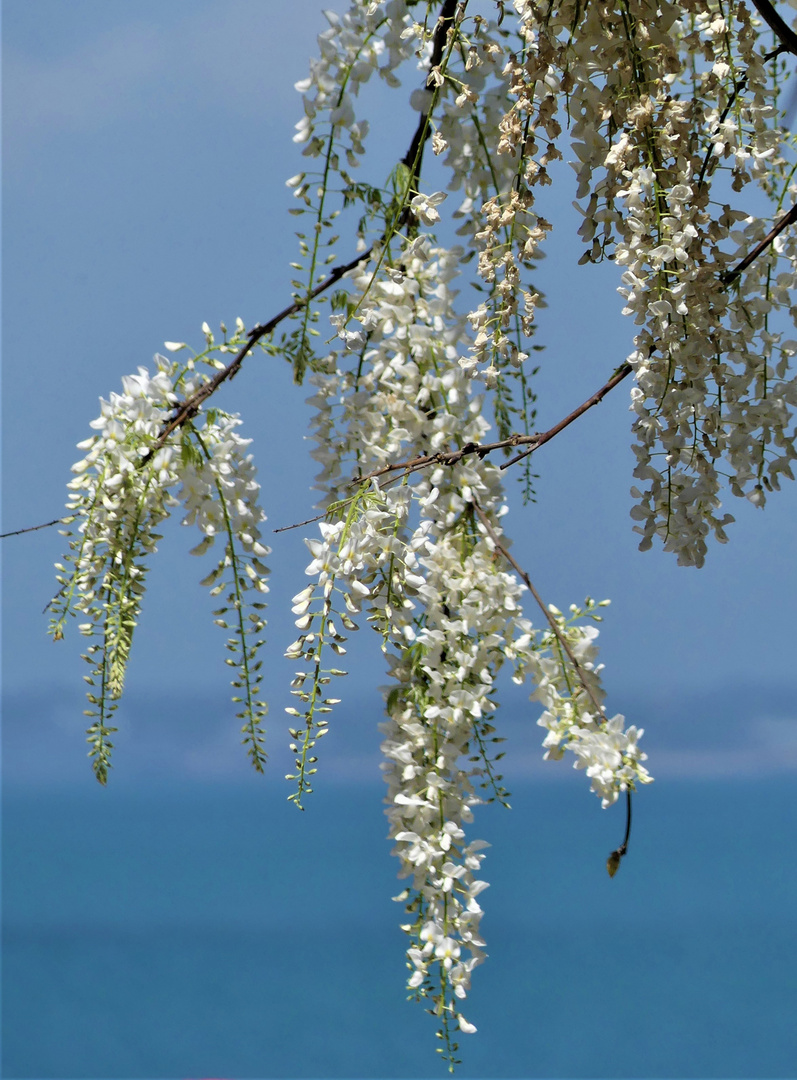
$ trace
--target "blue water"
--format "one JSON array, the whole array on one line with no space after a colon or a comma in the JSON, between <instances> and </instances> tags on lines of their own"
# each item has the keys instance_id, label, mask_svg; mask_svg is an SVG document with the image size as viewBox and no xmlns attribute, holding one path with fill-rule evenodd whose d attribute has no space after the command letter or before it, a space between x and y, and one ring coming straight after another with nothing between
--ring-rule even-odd
<instances>
[{"instance_id":1,"label":"blue water","mask_svg":"<svg viewBox=\"0 0 797 1080\"><path fill-rule=\"evenodd\" d=\"M4 804L3 1076L8 1078L321 1077L432 1077L445 1075L435 1051L434 1022L417 1004L405 1001L401 907L388 899L400 889L386 840L379 787L320 786L305 815L288 806L274 778L259 788L185 787L170 794L95 788L36 796L6 789ZM512 813L493 807L479 811L473 833L493 842L483 870L492 887L482 896L489 961L476 971L466 1013L480 1031L461 1038L462 1077L794 1077L797 1063L797 886L794 781L783 780L656 784L637 798L631 850L614 881L605 874L604 858L622 837L622 812L602 810L581 784L543 784L515 788Z\"/></svg>"}]
</instances>

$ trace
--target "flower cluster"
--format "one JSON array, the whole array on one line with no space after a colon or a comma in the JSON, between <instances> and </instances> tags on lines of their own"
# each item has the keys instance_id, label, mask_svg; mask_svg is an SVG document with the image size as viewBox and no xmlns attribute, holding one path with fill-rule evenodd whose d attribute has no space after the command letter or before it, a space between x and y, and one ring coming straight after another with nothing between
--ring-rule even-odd
<instances>
[{"instance_id":1,"label":"flower cluster","mask_svg":"<svg viewBox=\"0 0 797 1080\"><path fill-rule=\"evenodd\" d=\"M302 262L293 263L295 271L304 271L306 281L294 280L294 296L302 304L296 329L283 340L283 351L292 361L296 378L300 383L308 366L317 363L311 339L319 333L313 328L318 316L317 306L312 303L316 284L336 257L332 249L338 237L331 234L341 210L331 205L334 193L341 194L343 205L362 203L366 214L357 231L361 248L365 249L365 220L374 213L381 217L399 212L379 188L355 183L348 170L358 166L368 131L368 120L355 118L354 101L362 87L375 73L390 86L401 85L395 70L415 53L414 33L405 33L410 22L408 0L355 0L344 15L324 12L330 27L317 38L321 57L310 62L310 75L295 86L303 94L304 116L297 124L294 141L303 146L302 156L322 162L319 170L303 171L287 181L300 205L293 212L299 216L310 216L312 230L298 232Z\"/></svg>"},{"instance_id":2,"label":"flower cluster","mask_svg":"<svg viewBox=\"0 0 797 1080\"><path fill-rule=\"evenodd\" d=\"M236 717L242 721L243 742L255 768L261 772L265 762L263 720L267 710L266 702L259 700L262 662L258 658L258 651L264 643L258 636L265 627L263 600L248 598L268 593L268 568L261 562L271 551L262 541L260 526L266 518L258 502L260 489L251 455L245 452L251 441L237 435L240 418L215 410L208 413L202 431L194 426L182 443L181 486L175 496L186 512L182 524L198 526L204 537L192 553L201 556L221 537L224 550L216 565L202 582L222 604L213 611L215 625L232 632L226 643L227 665L236 669L232 685L236 692L232 700L241 707Z\"/></svg>"},{"instance_id":3,"label":"flower cluster","mask_svg":"<svg viewBox=\"0 0 797 1080\"><path fill-rule=\"evenodd\" d=\"M601 665L596 664L598 630L595 625L583 625L583 619L598 620L596 608L608 605L608 600L597 604L588 597L583 609L572 604L567 620L553 605L549 606L550 628L541 635L540 649L518 665L516 680L520 681L528 671L535 684L534 699L544 704L545 710L537 723L548 731L543 743L545 760L561 760L566 749L576 754L575 768L585 770L594 792L601 797L604 809L613 804L621 793L635 790L637 785L651 782L652 778L642 764L648 757L638 749L638 740L645 731L632 726L625 730L622 714L607 719L603 706L605 695L600 682Z\"/></svg>"},{"instance_id":4,"label":"flower cluster","mask_svg":"<svg viewBox=\"0 0 797 1080\"><path fill-rule=\"evenodd\" d=\"M214 612L216 624L231 629L228 664L237 668L234 700L242 705L244 741L257 769L262 769L263 758L261 721L266 705L258 700L260 664L255 654L263 641L253 640L264 627L261 601L248 602L247 592L266 593L264 557L267 553L258 527L265 518L258 504L259 489L250 455L243 453L248 443L235 432L241 420L215 409L165 435L176 407L208 378L196 365L218 366L212 334L205 325L207 350L184 365L156 354L154 376L145 368L122 380L123 391L101 401L101 414L91 425L97 434L78 445L86 454L73 468L67 520L80 522L66 558L71 567L57 563L59 590L52 602L51 635L58 641L70 616L84 616L79 631L90 640L85 657L92 670L88 677L91 724L88 733L95 774L105 784L112 745L110 719L121 695L135 627L138 623L148 564L162 536L155 531L175 506L184 506L186 524L196 524L204 537L193 553L204 554L219 535L224 539L224 555L204 581L215 598L224 592L223 605ZM217 347L227 352L244 340L242 323L233 338ZM169 342L166 347L175 353L186 346Z\"/></svg>"},{"instance_id":5,"label":"flower cluster","mask_svg":"<svg viewBox=\"0 0 797 1080\"><path fill-rule=\"evenodd\" d=\"M761 252L743 274L735 271L771 230L773 219L755 214L738 196L755 180L776 200L776 216L787 192L795 193L777 106L781 65L777 48L768 52L746 4L724 6L690 0L678 5L636 0L618 7L607 2L582 6L567 0L542 13L532 0L517 0L527 51L514 62L511 91L517 100L506 121L506 147L518 149L524 119L554 140L558 110L548 103L566 97L586 248L582 262L610 257L623 269L624 310L640 327L629 361L637 381L632 397L637 462L634 517L646 549L657 535L682 564L702 565L710 532L722 542L732 515L720 511L722 476L727 474L731 491L761 505L783 476L791 478L795 449L791 410L797 398L797 383L788 370L793 349L774 318L779 308L793 322L794 240L784 237Z\"/></svg>"},{"instance_id":6,"label":"flower cluster","mask_svg":"<svg viewBox=\"0 0 797 1080\"><path fill-rule=\"evenodd\" d=\"M295 597L300 636L287 653L304 659L310 670L297 674L296 692L305 702L305 732L310 731L324 683L316 675L335 596L342 596L349 615L362 610L381 635L392 683L385 690L387 719L382 726L388 816L402 875L412 881L399 897L407 906L409 989L419 998L431 999L448 1057L455 1060L454 1033L475 1030L462 1011L472 971L485 957L478 897L487 885L479 873L485 842L467 839L465 829L480 801L508 798L498 769L502 753L494 724L496 677L507 659L552 690L555 681L544 666L556 638L534 629L520 608L524 586L504 564L494 536L502 537L500 521L506 510L499 468L475 455L452 469L442 464L396 481L374 478L384 464L483 441L489 429L483 401L459 363L469 324L453 306L463 252L436 247L418 237L405 245L398 260L375 279L368 264L350 276L363 336L327 359L313 376L315 458L321 467L317 482L327 514L319 540L308 541L313 559L307 570L318 582ZM587 766L607 760L606 751L596 742ZM619 791L626 779L616 767L609 782ZM588 718L582 715L582 748L586 750ZM602 717L594 719L595 734L603 733ZM578 685L582 675L570 667L569 676ZM361 478L353 489L347 468ZM562 663L552 661L560 680Z\"/></svg>"},{"instance_id":7,"label":"flower cluster","mask_svg":"<svg viewBox=\"0 0 797 1080\"><path fill-rule=\"evenodd\" d=\"M403 893L409 915L410 990L434 1001L448 1049L454 1053L450 1029L473 1030L460 1011L472 970L484 957L477 897L486 884L477 876L483 843L466 841L463 825L472 819L472 806L483 800L476 787L483 782L505 798L491 758L494 680L513 637L529 631L516 600L522 586L496 564L494 549L477 522L475 501L497 522L502 500L498 470L490 463L473 460L455 474L441 468L420 476L416 484L387 488L370 496L381 500L374 529L367 519L375 510L350 508L363 524L359 530L338 523L324 528L324 563L319 564L320 547L307 573L330 572L367 590L358 599L381 634L393 683L386 691L388 719L383 726L390 827L404 875L412 877L412 888ZM315 377L317 459L324 468L318 479L331 509L342 499L344 462L366 475L392 457L448 448L454 440L482 439L488 426L457 360L465 322L453 314L454 282L461 252L418 248L402 253L401 266L373 282L366 266L354 280L355 289L370 291L359 317L369 336L359 364L351 373L331 365ZM328 544L345 537L348 567L338 551L331 561Z\"/></svg>"},{"instance_id":8,"label":"flower cluster","mask_svg":"<svg viewBox=\"0 0 797 1080\"><path fill-rule=\"evenodd\" d=\"M303 712L291 706L285 712L303 722L303 726L290 728L292 752L296 753L296 771L285 778L296 782L296 790L288 797L303 809L302 796L312 791L311 778L316 771L315 741L329 730L326 716L340 699L323 696L332 677L347 674L336 667L324 668L324 652L329 649L337 658L346 654L344 631L359 629L352 616L360 614L364 601L370 606L369 621L387 637L397 597L391 593L390 584L396 576L393 565L404 556L397 536L407 515L409 490L402 488L383 493L366 482L352 498L330 508L330 519L320 524L321 539L306 541L313 557L305 572L316 580L293 598L293 609L300 635L286 650L286 657L303 660L309 669L297 672L290 692L304 704ZM379 588L382 581L388 581L387 589Z\"/></svg>"},{"instance_id":9,"label":"flower cluster","mask_svg":"<svg viewBox=\"0 0 797 1080\"><path fill-rule=\"evenodd\" d=\"M305 109L295 137L308 167L288 181L303 220L293 306L260 331L292 316L294 330L264 347L291 360L298 383L309 373L321 519L318 536L308 540L311 582L292 599L298 635L286 654L301 664L292 683L293 800L300 808L316 774L316 748L338 699L329 690L359 617L377 630L388 668L382 748L389 830L405 881L408 987L439 1018L443 1055L454 1066L457 1033L476 1030L462 1012L473 970L486 956L481 930L483 842L466 835L479 802L505 800L495 686L504 663L533 685L549 761L571 752L606 807L650 780L636 727L604 711L593 600L565 615L543 604L509 552L501 474L484 442L493 422L505 450L530 433L535 398L527 363L540 295L531 279L551 229L542 199L556 162L572 156L584 265L610 259L620 268L623 309L635 325L632 351L603 391L633 371L634 519L643 550L658 540L684 564L702 565L711 535L723 542L732 517L720 506L724 487L758 505L794 471L797 382L791 363L797 344L786 332L797 319L797 238L794 234L797 161L779 103L784 51L795 51L773 20L775 39L738 0L591 0L499 0L491 16L450 0L352 0L345 15L330 14L302 91ZM246 745L257 769L264 763L259 651L266 569L258 484L238 419L194 400L228 352L250 346L242 323L219 345L204 325L207 350L183 363L156 357L157 372L129 376L103 407L71 485L70 516L80 522L54 603L52 634L60 638L68 614L86 617L94 768L104 783L109 762L110 717L119 697L158 527L175 507L203 534L196 555L222 540L223 552L204 582L219 601L213 617L225 630ZM413 69L415 133L387 179L355 180L369 126L354 107L371 76L398 87L404 68ZM340 223L349 219L360 259L331 270ZM476 303L457 301L457 284L472 257ZM521 608L527 588L547 620L536 629ZM336 338L333 350L318 349L325 302ZM439 167L433 184L422 171L428 145ZM449 222L464 246L442 246Z\"/></svg>"},{"instance_id":10,"label":"flower cluster","mask_svg":"<svg viewBox=\"0 0 797 1080\"><path fill-rule=\"evenodd\" d=\"M463 192L455 213L461 235L480 246L479 271L486 283L488 296L470 316L477 335L459 361L469 376L480 375L493 391L494 414L502 438L518 425L528 434L533 417L533 395L523 368L523 337L529 335L538 293L521 279L520 267L529 267L548 224L528 211L527 200L516 190L519 163L494 152L509 83L504 67L508 34L495 19L467 18L462 5L445 21L412 22L408 4L354 3L344 18L331 17L331 28L320 37L321 60L312 62L310 78L296 85L305 95L305 116L299 124L296 139L305 143L304 155L325 159L316 201L314 194L316 174L301 173L287 181L305 207L294 212L314 215L313 233L299 233L301 255L307 266L307 284L294 294L304 299L298 329L283 342L300 380L308 364L318 370L321 365L309 342L317 313L311 300L320 269L335 259L332 253L322 257L322 248L338 239L329 235L341 210L358 202L364 211L357 227L361 251L366 249L369 229L378 249L388 248L395 237L411 238L401 230L432 226L441 220L438 207L446 192L423 193L417 188L424 146L429 135L435 155L440 155L450 174L449 190ZM397 86L399 66L415 55L427 82L412 94L411 103L420 115L416 138L386 186L353 181L342 162L341 139L353 129L352 145L345 150L346 166L358 165L360 125L355 123L351 100L373 71ZM335 316L342 338L355 346L358 332L346 330L354 310L347 304L344 315ZM333 210L334 174L341 175L342 206ZM376 284L383 261L389 267L393 260L383 252L372 269L371 286ZM445 29L444 45L432 57L434 38Z\"/></svg>"}]
</instances>

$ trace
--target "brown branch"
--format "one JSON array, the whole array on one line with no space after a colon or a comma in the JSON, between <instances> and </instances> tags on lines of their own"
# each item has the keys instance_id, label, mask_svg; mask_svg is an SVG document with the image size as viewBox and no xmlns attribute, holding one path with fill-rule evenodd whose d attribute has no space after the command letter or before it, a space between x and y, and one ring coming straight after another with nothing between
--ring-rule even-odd
<instances>
[{"instance_id":1,"label":"brown branch","mask_svg":"<svg viewBox=\"0 0 797 1080\"><path fill-rule=\"evenodd\" d=\"M334 268L328 277L321 282L313 289L308 298L289 305L267 322L256 326L248 333L246 345L242 346L232 361L186 400L176 407L174 416L166 423L157 439L146 455L141 458L141 465L145 464L175 430L197 414L203 404L219 387L222 383L234 377L240 369L244 359L252 350L256 343L269 334L283 321L299 311L312 299L332 286L361 262L370 257L373 247L346 263Z\"/></svg>"},{"instance_id":2,"label":"brown branch","mask_svg":"<svg viewBox=\"0 0 797 1080\"><path fill-rule=\"evenodd\" d=\"M576 409L546 432L527 435L514 434L505 439L492 443L468 443L454 451L424 455L402 462L386 465L370 473L356 477L352 480L352 484L400 471L407 475L434 464L454 465L467 456L476 455L482 458L494 451L524 445L531 447L502 465L500 469L505 469L532 453L542 445L552 439L584 413L597 404L633 370L628 363L622 365L604 385Z\"/></svg>"},{"instance_id":3,"label":"brown branch","mask_svg":"<svg viewBox=\"0 0 797 1080\"><path fill-rule=\"evenodd\" d=\"M565 637L562 633L555 619L546 606L529 577L502 543L487 515L478 503L474 499L473 504L475 510L497 550L513 568L526 586L543 613L559 643L564 650L582 686L596 710L601 721L605 721L605 711L596 698L587 678L585 671L572 651Z\"/></svg>"},{"instance_id":4,"label":"brown branch","mask_svg":"<svg viewBox=\"0 0 797 1080\"><path fill-rule=\"evenodd\" d=\"M797 56L797 34L790 28L768 0L752 0L753 4L761 16L769 26L782 45L783 49Z\"/></svg>"},{"instance_id":5,"label":"brown branch","mask_svg":"<svg viewBox=\"0 0 797 1080\"><path fill-rule=\"evenodd\" d=\"M325 519L327 516L328 511L323 512L303 521L294 523L294 524L277 528L272 530L273 533L280 533L302 527Z\"/></svg>"},{"instance_id":6,"label":"brown branch","mask_svg":"<svg viewBox=\"0 0 797 1080\"><path fill-rule=\"evenodd\" d=\"M458 0L444 0L433 37L429 69L430 73L427 77L425 85L427 90L433 90L434 84L433 70L441 63L449 29L453 22L456 12ZM429 110L422 112L410 145L401 163L411 170L410 188L416 190L414 186L420 175L422 164L424 146L431 132L429 121Z\"/></svg>"},{"instance_id":7,"label":"brown branch","mask_svg":"<svg viewBox=\"0 0 797 1080\"><path fill-rule=\"evenodd\" d=\"M757 258L763 253L784 229L797 221L797 203L790 210L786 212L762 241L732 269L721 274L720 278L723 284L728 285L732 284L752 263Z\"/></svg>"},{"instance_id":8,"label":"brown branch","mask_svg":"<svg viewBox=\"0 0 797 1080\"><path fill-rule=\"evenodd\" d=\"M32 532L51 527L57 524L70 524L73 518L59 518L36 526L28 527L5 533L0 535L0 539L4 539L9 537Z\"/></svg>"},{"instance_id":9,"label":"brown branch","mask_svg":"<svg viewBox=\"0 0 797 1080\"><path fill-rule=\"evenodd\" d=\"M354 485L368 480L381 477L393 472L403 471L405 476L435 464L454 465L467 456L477 454L482 458L494 450L511 447L530 441L536 441L537 435L527 436L516 434L498 442L489 444L479 444L470 442L455 451L439 452L428 455L423 455L401 462L388 464L367 474L356 476L349 482Z\"/></svg>"},{"instance_id":10,"label":"brown branch","mask_svg":"<svg viewBox=\"0 0 797 1080\"><path fill-rule=\"evenodd\" d=\"M589 398L555 426L537 437L532 448L523 452L501 466L502 471L532 453L540 446L549 441L591 408L600 403L606 395L630 374L633 369L630 364L624 363L606 383Z\"/></svg>"},{"instance_id":11,"label":"brown branch","mask_svg":"<svg viewBox=\"0 0 797 1080\"><path fill-rule=\"evenodd\" d=\"M281 322L302 310L312 300L324 292L371 255L376 245L372 245L369 249L348 262L333 269L329 276L312 289L308 296L289 305L267 322L256 326L251 330L244 345L229 364L187 399L176 407L172 418L165 424L156 441L139 463L144 466L175 430L197 415L203 403L225 382L235 377L245 358L262 338L271 333ZM429 115L427 111L421 115L409 148L402 161L412 170L411 184L415 183L420 173L424 145L430 134ZM449 28L454 19L458 0L444 0L433 37L430 69L438 65L442 58ZM427 88L432 81L431 70L426 82Z\"/></svg>"},{"instance_id":12,"label":"brown branch","mask_svg":"<svg viewBox=\"0 0 797 1080\"><path fill-rule=\"evenodd\" d=\"M514 569L528 589L543 613L559 643L565 651L581 684L597 711L601 721L606 722L605 710L598 702L587 680L585 672L570 648L568 642L525 571L520 566L500 540L488 516L474 499L473 506L497 550ZM615 875L622 859L627 852L631 828L632 798L631 790L626 788L626 825L624 839L621 845L609 854L606 865L610 878Z\"/></svg>"}]
</instances>

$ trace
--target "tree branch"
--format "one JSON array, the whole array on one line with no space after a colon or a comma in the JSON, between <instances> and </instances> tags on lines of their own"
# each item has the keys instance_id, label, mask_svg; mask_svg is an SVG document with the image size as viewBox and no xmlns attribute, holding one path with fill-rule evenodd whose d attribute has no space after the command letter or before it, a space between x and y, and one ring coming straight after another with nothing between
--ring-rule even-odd
<instances>
[{"instance_id":1,"label":"tree branch","mask_svg":"<svg viewBox=\"0 0 797 1080\"><path fill-rule=\"evenodd\" d=\"M308 298L289 305L266 323L257 325L250 333L247 342L230 363L177 408L173 417L164 427L154 445L140 463L144 465L174 431L196 415L205 401L226 381L234 377L256 343L269 334L283 321L303 309L308 302L324 292L371 255L376 245L372 245L367 251L335 269L313 289ZM357 482L403 469L410 474L436 462L453 465L468 454L477 453L482 457L494 450L523 445L531 447L500 466L503 471L528 456L596 404L632 371L630 365L624 363L606 384L559 424L542 434L516 435L492 444L471 444L448 454L431 455L408 462L387 466L352 482ZM444 0L433 36L430 71L425 84L427 89L432 81L431 70L441 62L449 29L457 12L458 0ZM774 227L765 239L734 268L720 275L724 284L731 284L767 248L783 229L797 220L797 203ZM411 186L415 184L420 174L424 145L431 132L428 112L423 112L402 163L413 170ZM781 41L783 48L797 55L797 38L767 0L754 0L755 5Z\"/></svg>"},{"instance_id":2,"label":"tree branch","mask_svg":"<svg viewBox=\"0 0 797 1080\"><path fill-rule=\"evenodd\" d=\"M427 91L434 88L433 70L441 63L449 28L453 22L459 0L444 0L434 33L430 61L430 71L425 84ZM423 157L423 149L431 130L429 123L429 114L428 110L421 113L420 119L407 152L402 160L403 164L412 171L410 183L412 188L420 175Z\"/></svg>"},{"instance_id":3,"label":"tree branch","mask_svg":"<svg viewBox=\"0 0 797 1080\"><path fill-rule=\"evenodd\" d=\"M249 333L247 340L230 363L182 403L175 406L173 417L165 424L156 441L139 464L145 465L174 431L198 414L203 404L225 382L235 377L245 358L259 341L271 333L283 321L302 310L308 302L327 290L372 254L376 245L344 264L334 268L329 275L312 290L308 298L293 302L265 323L256 325ZM352 484L400 471L408 475L434 464L455 465L465 457L476 453L481 458L494 451L524 445L529 447L499 467L504 470L530 455L595 405L631 373L632 367L625 362L604 385L564 419L545 432L528 435L514 434L506 439L487 444L469 443L455 451L437 453L386 466L353 479ZM730 285L764 252L784 229L797 221L797 203L775 225L765 238L733 268L720 274L721 283ZM782 49L797 55L797 35L787 25L768 0L753 0L754 5L781 42L781 46L766 58L769 59ZM449 28L456 15L459 0L444 0L434 33L427 87L432 79L431 70L441 62ZM431 131L428 112L423 112L402 163L413 169L413 183L420 174L424 145ZM1 539L53 526L65 520L60 518L43 524L2 534Z\"/></svg>"},{"instance_id":4,"label":"tree branch","mask_svg":"<svg viewBox=\"0 0 797 1080\"><path fill-rule=\"evenodd\" d=\"M606 383L589 398L555 426L537 437L532 448L523 452L501 466L502 470L508 468L533 452L540 446L549 441L591 408L600 403L606 395L630 374L633 369L630 364L624 363Z\"/></svg>"},{"instance_id":5,"label":"tree branch","mask_svg":"<svg viewBox=\"0 0 797 1080\"><path fill-rule=\"evenodd\" d=\"M768 0L752 0L753 4L761 16L769 26L785 50L797 56L797 34L790 28Z\"/></svg>"},{"instance_id":6,"label":"tree branch","mask_svg":"<svg viewBox=\"0 0 797 1080\"><path fill-rule=\"evenodd\" d=\"M587 680L584 670L570 648L568 642L525 571L520 566L500 540L488 517L478 503L474 500L473 505L476 512L497 550L514 569L528 589L548 622L559 643L568 657L581 684L597 711L600 721L606 722L605 710L598 702ZM610 878L615 875L622 859L627 852L631 828L632 797L630 789L626 788L626 825L624 839L621 845L609 854L606 865Z\"/></svg>"},{"instance_id":7,"label":"tree branch","mask_svg":"<svg viewBox=\"0 0 797 1080\"><path fill-rule=\"evenodd\" d=\"M36 526L28 527L5 533L0 535L0 539L4 539L9 537L32 532L51 527L57 524L70 524L73 518L59 518Z\"/></svg>"},{"instance_id":8,"label":"tree branch","mask_svg":"<svg viewBox=\"0 0 797 1080\"><path fill-rule=\"evenodd\" d=\"M426 455L398 463L386 465L370 473L356 477L350 482L354 484L400 471L407 475L434 464L455 465L465 457L474 454L482 458L493 451L525 445L529 448L501 466L505 469L532 453L542 445L549 441L600 401L632 371L632 367L625 362L604 385L576 409L546 432L527 435L514 434L503 440L487 444L468 443L454 451Z\"/></svg>"},{"instance_id":9,"label":"tree branch","mask_svg":"<svg viewBox=\"0 0 797 1080\"><path fill-rule=\"evenodd\" d=\"M156 441L141 461L142 466L162 447L169 435L198 413L202 405L219 387L222 383L234 377L240 369L244 359L252 350L256 343L269 334L283 321L299 311L306 305L307 301L302 299L289 305L267 322L256 326L249 333L246 344L241 348L232 361L186 400L175 408L175 413L171 420L166 423ZM348 262L333 269L329 276L322 281L312 290L309 299L313 299L333 285L361 262L369 258L373 250L373 246Z\"/></svg>"},{"instance_id":10,"label":"tree branch","mask_svg":"<svg viewBox=\"0 0 797 1080\"><path fill-rule=\"evenodd\" d=\"M313 299L324 292L371 255L376 245L372 245L369 249L348 262L337 267L304 298L289 305L267 322L254 327L248 336L247 342L228 365L177 407L171 420L165 425L152 448L141 460L142 466L160 449L171 434L198 413L203 403L225 382L235 377L245 358L262 338L271 333L281 322L302 310ZM442 59L449 28L454 20L459 0L444 0L433 36L430 69L425 84L427 88L433 81L431 71ZM430 134L429 115L428 111L421 114L408 150L402 162L412 169L411 186L415 184L420 174L424 145ZM405 207L404 221L408 214Z\"/></svg>"},{"instance_id":11,"label":"tree branch","mask_svg":"<svg viewBox=\"0 0 797 1080\"><path fill-rule=\"evenodd\" d=\"M757 258L764 252L784 229L797 221L797 203L790 210L786 212L762 241L732 269L722 274L721 279L724 285L731 285L752 263Z\"/></svg>"}]
</instances>

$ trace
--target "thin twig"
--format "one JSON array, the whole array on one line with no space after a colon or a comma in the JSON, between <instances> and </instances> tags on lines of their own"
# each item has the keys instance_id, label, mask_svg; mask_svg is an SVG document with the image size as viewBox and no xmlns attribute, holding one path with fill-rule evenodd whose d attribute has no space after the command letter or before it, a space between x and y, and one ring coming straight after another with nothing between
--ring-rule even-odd
<instances>
[{"instance_id":1,"label":"thin twig","mask_svg":"<svg viewBox=\"0 0 797 1080\"><path fill-rule=\"evenodd\" d=\"M4 539L13 536L20 535L51 527L58 524L71 524L71 518L59 518L36 526L28 527L5 533L0 535L0 539Z\"/></svg>"},{"instance_id":2,"label":"thin twig","mask_svg":"<svg viewBox=\"0 0 797 1080\"><path fill-rule=\"evenodd\" d=\"M524 442L536 441L537 435L525 436L517 434L495 443L485 444L470 442L455 451L443 451L428 455L423 455L401 462L388 464L367 474L358 475L350 481L352 485L400 471L407 475L423 469L432 464L454 465L467 456L477 454L482 458L494 450L520 445Z\"/></svg>"},{"instance_id":3,"label":"thin twig","mask_svg":"<svg viewBox=\"0 0 797 1080\"><path fill-rule=\"evenodd\" d=\"M488 454L498 450L525 445L531 447L499 467L506 469L528 455L553 438L583 414L598 403L634 369L625 362L605 384L565 418L543 433L523 434L514 434L505 439L492 443L479 443L469 442L457 450L420 456L402 462L386 465L369 473L352 478L351 484L358 483L399 471L407 475L425 468L432 464L455 465L467 456L477 455L482 459Z\"/></svg>"},{"instance_id":4,"label":"thin twig","mask_svg":"<svg viewBox=\"0 0 797 1080\"><path fill-rule=\"evenodd\" d=\"M434 70L442 61L449 28L454 22L458 0L444 0L434 32L429 67L429 72L425 84L426 90L434 90ZM410 187L415 190L415 185L420 176L423 158L424 146L431 133L429 122L429 110L421 112L419 121L407 152L401 162L411 171ZM406 206L403 217L405 221L409 210Z\"/></svg>"},{"instance_id":5,"label":"thin twig","mask_svg":"<svg viewBox=\"0 0 797 1080\"><path fill-rule=\"evenodd\" d=\"M752 0L753 4L761 16L766 22L781 43L783 49L797 56L797 34L790 28L768 0Z\"/></svg>"},{"instance_id":6,"label":"thin twig","mask_svg":"<svg viewBox=\"0 0 797 1080\"><path fill-rule=\"evenodd\" d=\"M605 721L605 713L603 708L597 700L592 689L589 684L586 672L572 651L565 637L562 633L555 619L546 606L526 572L520 566L508 550L503 544L495 531L489 518L478 503L474 501L473 505L488 534L492 540L496 548L519 575L543 613L559 643L567 655L581 684L595 708L601 721Z\"/></svg>"},{"instance_id":7,"label":"thin twig","mask_svg":"<svg viewBox=\"0 0 797 1080\"><path fill-rule=\"evenodd\" d=\"M495 546L520 577L530 592L546 618L559 643L565 651L581 684L595 707L602 722L606 720L605 710L598 702L586 678L586 673L573 653L565 637L531 581L528 575L520 566L500 540L488 517L478 503L474 501L473 506ZM611 878L616 873L622 859L627 852L630 837L632 814L632 790L626 788L626 828L622 844L610 854L607 860L607 870Z\"/></svg>"},{"instance_id":8,"label":"thin twig","mask_svg":"<svg viewBox=\"0 0 797 1080\"><path fill-rule=\"evenodd\" d=\"M309 519L286 526L280 527L272 530L273 533L280 533L304 526L322 520L327 517L327 512L325 511Z\"/></svg>"},{"instance_id":9,"label":"thin twig","mask_svg":"<svg viewBox=\"0 0 797 1080\"><path fill-rule=\"evenodd\" d=\"M508 468L533 452L545 443L549 441L591 408L601 402L606 395L630 374L633 369L630 364L624 363L605 384L581 405L556 425L536 438L533 447L500 466L502 470Z\"/></svg>"},{"instance_id":10,"label":"thin twig","mask_svg":"<svg viewBox=\"0 0 797 1080\"><path fill-rule=\"evenodd\" d=\"M197 414L203 402L213 394L222 383L234 377L240 368L246 355L250 353L257 342L272 332L281 322L300 311L309 300L304 299L290 304L266 323L255 326L248 334L246 344L242 346L231 362L175 409L175 414L164 426L157 439L146 455L141 458L141 465L145 464L175 430ZM329 276L317 285L310 294L309 299L313 299L332 286L361 262L369 258L372 252L372 247L348 262L333 269Z\"/></svg>"},{"instance_id":11,"label":"thin twig","mask_svg":"<svg viewBox=\"0 0 797 1080\"><path fill-rule=\"evenodd\" d=\"M632 793L630 788L626 788L626 827L624 839L621 845L611 853L607 860L606 866L610 877L615 875L620 865L621 860L627 853L631 830L632 814Z\"/></svg>"},{"instance_id":12,"label":"thin twig","mask_svg":"<svg viewBox=\"0 0 797 1080\"><path fill-rule=\"evenodd\" d=\"M762 254L785 228L797 221L797 203L789 209L761 242L731 270L721 274L722 284L729 285L749 267L752 262Z\"/></svg>"}]
</instances>

